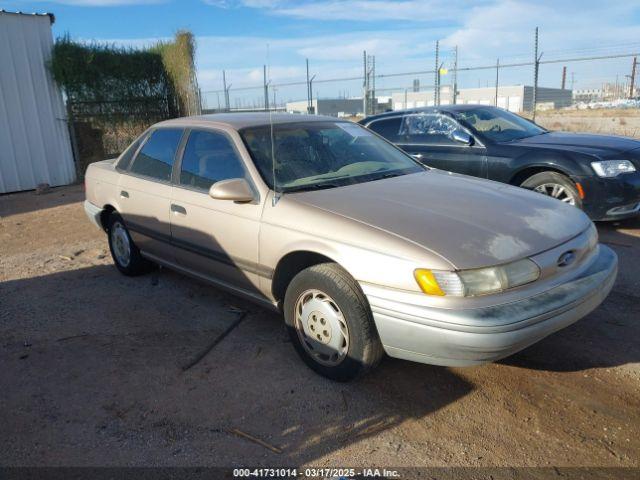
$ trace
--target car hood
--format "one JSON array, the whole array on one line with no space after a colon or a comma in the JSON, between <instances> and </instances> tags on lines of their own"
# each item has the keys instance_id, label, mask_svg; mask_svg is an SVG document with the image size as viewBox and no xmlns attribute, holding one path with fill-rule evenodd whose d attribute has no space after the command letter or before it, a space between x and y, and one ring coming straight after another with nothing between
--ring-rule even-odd
<instances>
[{"instance_id":1,"label":"car hood","mask_svg":"<svg viewBox=\"0 0 640 480\"><path fill-rule=\"evenodd\" d=\"M365 224L419 245L442 256L458 269L470 269L500 264L530 256L554 247L574 237L586 229L591 223L585 214L576 208L540 194L504 184L446 172L433 169L427 172L324 190L291 194L297 201Z\"/></svg>"},{"instance_id":2,"label":"car hood","mask_svg":"<svg viewBox=\"0 0 640 480\"><path fill-rule=\"evenodd\" d=\"M552 148L565 150L580 151L586 153L604 156L622 153L635 149L640 148L640 141L629 138L615 136L562 132L548 132L548 133L505 143L509 145L520 145L529 147Z\"/></svg>"}]
</instances>

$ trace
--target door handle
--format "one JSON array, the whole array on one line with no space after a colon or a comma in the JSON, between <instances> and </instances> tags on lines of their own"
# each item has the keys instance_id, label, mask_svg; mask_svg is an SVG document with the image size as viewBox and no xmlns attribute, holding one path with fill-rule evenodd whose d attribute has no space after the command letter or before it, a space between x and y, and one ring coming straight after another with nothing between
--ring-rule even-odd
<instances>
[{"instance_id":1,"label":"door handle","mask_svg":"<svg viewBox=\"0 0 640 480\"><path fill-rule=\"evenodd\" d=\"M171 204L171 210L172 212L177 214L186 215L187 213L186 209L183 207L179 205L175 204Z\"/></svg>"},{"instance_id":2,"label":"door handle","mask_svg":"<svg viewBox=\"0 0 640 480\"><path fill-rule=\"evenodd\" d=\"M419 160L423 158L423 155L419 153L417 154L411 154L412 157Z\"/></svg>"},{"instance_id":3,"label":"door handle","mask_svg":"<svg viewBox=\"0 0 640 480\"><path fill-rule=\"evenodd\" d=\"M123 198L129 198L129 193L126 191L122 190L120 193L120 197Z\"/></svg>"}]
</instances>

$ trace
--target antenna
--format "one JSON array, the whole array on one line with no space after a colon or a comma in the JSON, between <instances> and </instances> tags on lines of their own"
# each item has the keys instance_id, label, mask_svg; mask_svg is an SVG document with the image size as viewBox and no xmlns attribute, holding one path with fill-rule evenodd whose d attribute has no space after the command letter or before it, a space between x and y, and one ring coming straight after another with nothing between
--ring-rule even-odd
<instances>
[{"instance_id":1,"label":"antenna","mask_svg":"<svg viewBox=\"0 0 640 480\"><path fill-rule=\"evenodd\" d=\"M275 152L274 129L272 114L272 110L268 104L268 86L271 82L270 73L269 44L267 43L266 47L267 49L266 76L269 80L265 82L265 106L268 110L269 115L270 133L271 152L272 164L272 175L273 189L272 206L276 205L279 199L279 196L277 190L276 165Z\"/></svg>"}]
</instances>

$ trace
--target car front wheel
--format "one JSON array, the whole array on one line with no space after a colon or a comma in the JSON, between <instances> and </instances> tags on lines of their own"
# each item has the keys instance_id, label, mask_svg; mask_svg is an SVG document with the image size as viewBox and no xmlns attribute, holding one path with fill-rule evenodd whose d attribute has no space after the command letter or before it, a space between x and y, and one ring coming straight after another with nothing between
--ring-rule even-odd
<instances>
[{"instance_id":1,"label":"car front wheel","mask_svg":"<svg viewBox=\"0 0 640 480\"><path fill-rule=\"evenodd\" d=\"M361 376L376 366L383 356L383 351L367 301L359 286L347 272L332 262L309 267L295 276L288 287L285 295L284 308L285 320L290 337L297 352L309 367L318 373L333 380L348 381Z\"/></svg>"},{"instance_id":2,"label":"car front wheel","mask_svg":"<svg viewBox=\"0 0 640 480\"><path fill-rule=\"evenodd\" d=\"M562 174L555 172L548 171L533 175L525 180L520 186L546 195L578 208L582 208L582 202L578 191L575 185L570 178Z\"/></svg>"}]
</instances>

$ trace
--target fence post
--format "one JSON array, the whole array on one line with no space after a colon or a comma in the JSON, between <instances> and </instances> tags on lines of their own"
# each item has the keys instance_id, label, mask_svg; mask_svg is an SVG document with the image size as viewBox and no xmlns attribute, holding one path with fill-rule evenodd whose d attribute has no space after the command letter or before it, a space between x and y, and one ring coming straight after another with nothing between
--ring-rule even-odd
<instances>
[{"instance_id":1,"label":"fence post","mask_svg":"<svg viewBox=\"0 0 640 480\"><path fill-rule=\"evenodd\" d=\"M497 108L498 104L498 99L499 79L499 70L500 66L499 61L499 57L496 62L496 71L495 90L495 105Z\"/></svg>"},{"instance_id":2,"label":"fence post","mask_svg":"<svg viewBox=\"0 0 640 480\"><path fill-rule=\"evenodd\" d=\"M457 102L457 81L458 59L458 47L456 44L454 52L454 63L453 84L453 102L454 106Z\"/></svg>"},{"instance_id":3,"label":"fence post","mask_svg":"<svg viewBox=\"0 0 640 480\"><path fill-rule=\"evenodd\" d=\"M266 65L263 65L263 76L264 98L264 109L265 111L269 110L268 86L267 81L267 69Z\"/></svg>"},{"instance_id":4,"label":"fence post","mask_svg":"<svg viewBox=\"0 0 640 480\"><path fill-rule=\"evenodd\" d=\"M229 112L229 102L228 91L226 83L226 74L225 70L222 71L223 81L223 86L225 102L225 110Z\"/></svg>"},{"instance_id":5,"label":"fence post","mask_svg":"<svg viewBox=\"0 0 640 480\"><path fill-rule=\"evenodd\" d=\"M630 81L629 96L631 100L634 96L635 81L637 64L637 57L634 57L633 59L631 76L630 77Z\"/></svg>"},{"instance_id":6,"label":"fence post","mask_svg":"<svg viewBox=\"0 0 640 480\"><path fill-rule=\"evenodd\" d=\"M76 180L83 180L84 176L83 166L80 157L79 150L75 128L75 120L72 111L69 98L67 101L66 105L67 117L67 124L75 166L76 172Z\"/></svg>"},{"instance_id":7,"label":"fence post","mask_svg":"<svg viewBox=\"0 0 640 480\"><path fill-rule=\"evenodd\" d=\"M439 105L439 98L440 90L439 83L440 79L439 64L439 42L437 39L435 50L435 65L434 88L434 104L435 106Z\"/></svg>"},{"instance_id":8,"label":"fence post","mask_svg":"<svg viewBox=\"0 0 640 480\"><path fill-rule=\"evenodd\" d=\"M366 118L367 114L367 110L368 104L367 100L368 92L368 83L367 85L368 80L367 69L367 58L366 49L363 52L363 113Z\"/></svg>"},{"instance_id":9,"label":"fence post","mask_svg":"<svg viewBox=\"0 0 640 480\"><path fill-rule=\"evenodd\" d=\"M539 64L540 58L538 55L538 27L536 27L535 30L534 60L534 80L532 100L532 119L535 120L536 113L537 95L538 80L539 68Z\"/></svg>"}]
</instances>

